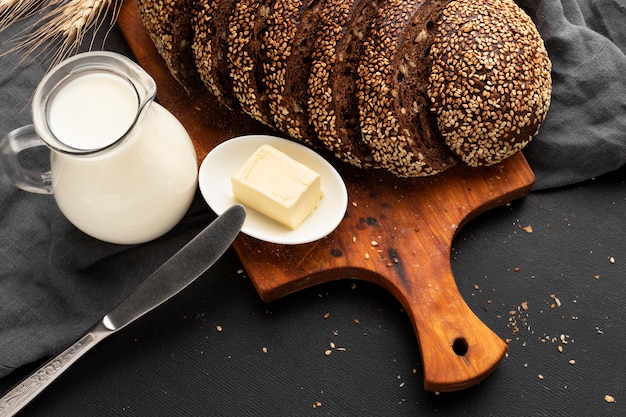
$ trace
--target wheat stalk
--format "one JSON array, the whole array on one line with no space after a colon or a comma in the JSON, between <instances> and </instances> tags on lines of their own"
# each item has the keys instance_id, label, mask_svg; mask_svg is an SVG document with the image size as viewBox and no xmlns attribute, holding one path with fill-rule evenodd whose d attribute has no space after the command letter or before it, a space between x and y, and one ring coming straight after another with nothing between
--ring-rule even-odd
<instances>
[{"instance_id":1,"label":"wheat stalk","mask_svg":"<svg viewBox=\"0 0 626 417\"><path fill-rule=\"evenodd\" d=\"M52 0L48 3L50 11L37 20L33 26L37 29L30 34L26 29L12 40L17 44L7 52L12 53L19 51L25 52L23 58L44 53L51 54L52 66L56 65L62 60L75 52L82 43L89 30L93 28L94 32L100 29L104 23L106 14L109 10L113 11L109 29L113 27L121 4L121 0ZM5 28L7 24L11 24L23 17L35 14L37 0L0 0L0 31Z\"/></svg>"},{"instance_id":2,"label":"wheat stalk","mask_svg":"<svg viewBox=\"0 0 626 417\"><path fill-rule=\"evenodd\" d=\"M20 19L26 17L35 13L36 11L37 0L0 0L0 32Z\"/></svg>"}]
</instances>

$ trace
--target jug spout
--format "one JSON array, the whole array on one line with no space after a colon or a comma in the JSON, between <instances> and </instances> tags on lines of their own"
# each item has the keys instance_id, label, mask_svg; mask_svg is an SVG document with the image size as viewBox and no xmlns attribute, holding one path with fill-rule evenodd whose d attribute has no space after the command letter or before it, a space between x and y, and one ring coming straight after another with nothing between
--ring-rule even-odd
<instances>
[{"instance_id":1,"label":"jug spout","mask_svg":"<svg viewBox=\"0 0 626 417\"><path fill-rule=\"evenodd\" d=\"M121 71L128 76L128 80L133 84L137 93L139 101L137 116L139 118L149 105L155 98L157 89L154 79L141 68L138 64L123 56L107 52L101 52L96 54L105 62L110 61L114 61L118 64Z\"/></svg>"}]
</instances>

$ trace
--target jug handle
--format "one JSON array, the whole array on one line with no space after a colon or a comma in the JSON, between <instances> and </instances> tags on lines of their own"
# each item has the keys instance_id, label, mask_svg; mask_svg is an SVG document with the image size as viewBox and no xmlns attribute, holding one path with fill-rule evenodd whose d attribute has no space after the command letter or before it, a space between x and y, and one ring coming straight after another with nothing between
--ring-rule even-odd
<instances>
[{"instance_id":1,"label":"jug handle","mask_svg":"<svg viewBox=\"0 0 626 417\"><path fill-rule=\"evenodd\" d=\"M52 183L50 171L42 172L38 172L23 168L20 164L18 158L19 153L27 149L46 145L38 136L32 124L14 130L4 137L0 144L0 173L15 186L23 190L40 194L52 194Z\"/></svg>"}]
</instances>

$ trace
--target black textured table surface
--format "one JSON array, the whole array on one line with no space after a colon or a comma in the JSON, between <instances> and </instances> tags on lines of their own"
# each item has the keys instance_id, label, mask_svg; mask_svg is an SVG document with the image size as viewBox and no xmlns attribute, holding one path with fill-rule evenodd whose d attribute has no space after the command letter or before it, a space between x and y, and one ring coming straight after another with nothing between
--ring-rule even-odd
<instances>
[{"instance_id":1,"label":"black textured table surface","mask_svg":"<svg viewBox=\"0 0 626 417\"><path fill-rule=\"evenodd\" d=\"M481 384L463 392L437 395L423 391L419 350L409 320L393 298L374 285L348 280L320 286L267 305L259 299L233 251L229 251L207 274L170 302L96 347L29 406L23 415L159 416L208 415L300 416L463 415L472 416L587 415L620 416L626 412L625 367L622 356L626 349L626 242L624 235L626 204L626 170L579 185L554 191L536 193L474 219L458 234L452 259L458 286L473 311L502 338L510 340L508 354L494 374ZM3 391L27 371L23 368L0 381Z\"/></svg>"}]
</instances>

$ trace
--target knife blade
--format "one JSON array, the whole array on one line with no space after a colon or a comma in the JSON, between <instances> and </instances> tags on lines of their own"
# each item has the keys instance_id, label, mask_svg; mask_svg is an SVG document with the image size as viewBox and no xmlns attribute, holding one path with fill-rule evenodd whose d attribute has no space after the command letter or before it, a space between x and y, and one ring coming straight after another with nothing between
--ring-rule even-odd
<instances>
[{"instance_id":1,"label":"knife blade","mask_svg":"<svg viewBox=\"0 0 626 417\"><path fill-rule=\"evenodd\" d=\"M61 374L98 343L146 314L178 293L200 276L223 255L240 231L246 216L245 209L240 205L235 205L227 210L176 253L140 284L132 293L113 308L83 336L71 346L39 368L0 398L0 417L12 417L21 410L34 398L46 388Z\"/></svg>"}]
</instances>

